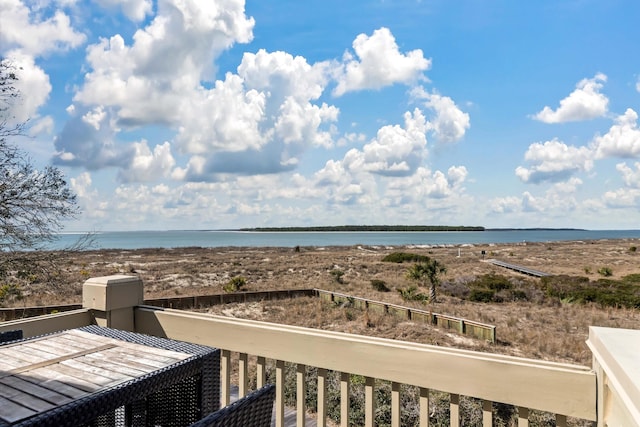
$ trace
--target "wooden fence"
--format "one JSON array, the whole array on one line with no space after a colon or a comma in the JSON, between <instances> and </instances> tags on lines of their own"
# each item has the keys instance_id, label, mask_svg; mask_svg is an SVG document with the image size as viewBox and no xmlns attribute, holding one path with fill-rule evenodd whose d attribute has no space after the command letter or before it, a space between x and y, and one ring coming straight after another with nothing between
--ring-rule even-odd
<instances>
[{"instance_id":1,"label":"wooden fence","mask_svg":"<svg viewBox=\"0 0 640 427\"><path fill-rule=\"evenodd\" d=\"M158 307L178 309L186 309L201 308L213 305L232 303L241 303L271 300L279 300L307 296L316 297L317 293L315 289L299 289L295 290L284 290L256 291L216 294L163 298L145 299L144 304ZM66 305L59 305L30 307L0 308L0 321L5 321L73 310L82 308L82 304L68 304Z\"/></svg>"},{"instance_id":2,"label":"wooden fence","mask_svg":"<svg viewBox=\"0 0 640 427\"><path fill-rule=\"evenodd\" d=\"M348 295L319 289L298 289L289 290L255 291L179 297L146 299L144 303L151 306L184 310L207 307L213 305L289 299L300 297L318 297L325 301L342 304L351 304L354 308L392 315L409 320L426 322L445 329L450 329L462 334L496 343L496 326L432 312ZM82 304L69 304L65 305L13 308L0 308L0 321L5 321L73 310L82 308Z\"/></svg>"},{"instance_id":3,"label":"wooden fence","mask_svg":"<svg viewBox=\"0 0 640 427\"><path fill-rule=\"evenodd\" d=\"M492 325L423 310L356 297L334 292L316 289L318 296L324 300L342 304L348 304L356 308L381 313L388 313L404 319L427 322L442 328L454 330L461 334L468 335L480 339L486 340L492 343L496 343L496 327Z\"/></svg>"}]
</instances>

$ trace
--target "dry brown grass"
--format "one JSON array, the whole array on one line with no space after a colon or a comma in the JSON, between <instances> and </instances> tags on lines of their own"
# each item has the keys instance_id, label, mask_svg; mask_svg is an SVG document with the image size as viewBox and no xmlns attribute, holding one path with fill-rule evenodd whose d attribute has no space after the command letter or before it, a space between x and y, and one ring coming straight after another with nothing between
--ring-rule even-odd
<instances>
[{"instance_id":1,"label":"dry brown grass","mask_svg":"<svg viewBox=\"0 0 640 427\"><path fill-rule=\"evenodd\" d=\"M224 285L236 275L247 278L247 290L291 289L316 287L381 301L424 308L420 303L405 303L394 289L409 285L404 273L409 265L382 262L383 257L391 252L404 251L430 256L445 264L448 270L443 279L451 283L468 281L478 276L491 273L521 278L523 282L534 283L538 281L484 262L480 251L486 251L486 258L494 258L550 273L599 278L598 269L609 266L615 279L640 271L640 253L629 250L633 246L640 246L638 239L466 246L460 247L348 247L302 248L299 253L290 248L198 248L89 251L66 256L59 261L62 266L61 286L52 287L42 283L23 284L24 299L10 304L24 306L81 302L81 285L88 277L115 274L137 274L144 280L146 298L169 296L221 293ZM590 354L584 343L590 325L640 329L640 314L637 310L602 308L586 305L562 304L558 301L491 303L473 303L442 294L433 311L496 325L499 343L495 345L464 337L417 322L402 321L391 317L328 304L309 298L244 305L234 304L210 308L211 312L234 316L361 334L581 364L590 364ZM378 292L371 287L371 279L383 280L393 292ZM340 284L331 273L334 269L344 272Z\"/></svg>"}]
</instances>

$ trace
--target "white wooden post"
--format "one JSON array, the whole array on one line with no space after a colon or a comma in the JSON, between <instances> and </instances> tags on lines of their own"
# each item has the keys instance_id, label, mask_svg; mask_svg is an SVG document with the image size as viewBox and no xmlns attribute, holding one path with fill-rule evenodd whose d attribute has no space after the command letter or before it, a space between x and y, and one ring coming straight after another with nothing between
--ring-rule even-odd
<instances>
[{"instance_id":1,"label":"white wooden post","mask_svg":"<svg viewBox=\"0 0 640 427\"><path fill-rule=\"evenodd\" d=\"M140 278L136 276L118 275L89 278L83 285L83 308L91 309L96 325L131 331L135 331L134 316L134 307L144 304L143 289L143 284Z\"/></svg>"}]
</instances>

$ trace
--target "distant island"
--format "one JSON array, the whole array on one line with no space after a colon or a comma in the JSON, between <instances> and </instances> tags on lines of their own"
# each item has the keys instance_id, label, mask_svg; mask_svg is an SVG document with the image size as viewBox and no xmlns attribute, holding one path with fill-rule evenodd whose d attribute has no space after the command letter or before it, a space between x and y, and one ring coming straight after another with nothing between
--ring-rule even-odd
<instances>
[{"instance_id":1,"label":"distant island","mask_svg":"<svg viewBox=\"0 0 640 427\"><path fill-rule=\"evenodd\" d=\"M485 228L481 226L445 226L423 225L345 225L341 226L318 226L296 227L267 227L243 228L239 231L268 232L373 232L442 232L465 231L485 231Z\"/></svg>"},{"instance_id":2,"label":"distant island","mask_svg":"<svg viewBox=\"0 0 640 427\"><path fill-rule=\"evenodd\" d=\"M483 226L453 226L431 225L343 225L339 226L309 226L277 227L263 227L241 228L236 231L251 232L448 232L471 231L475 232L490 231L586 231L585 229L573 228L545 228L541 227L519 228L486 228Z\"/></svg>"},{"instance_id":3,"label":"distant island","mask_svg":"<svg viewBox=\"0 0 640 427\"><path fill-rule=\"evenodd\" d=\"M586 229L576 228L545 228L535 227L533 228L487 228L486 231L587 231Z\"/></svg>"}]
</instances>

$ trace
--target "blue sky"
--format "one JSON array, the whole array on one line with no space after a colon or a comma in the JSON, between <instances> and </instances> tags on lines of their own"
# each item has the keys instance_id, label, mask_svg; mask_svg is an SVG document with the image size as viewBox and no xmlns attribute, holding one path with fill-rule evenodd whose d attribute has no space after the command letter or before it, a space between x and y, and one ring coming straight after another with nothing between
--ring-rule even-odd
<instances>
[{"instance_id":1,"label":"blue sky","mask_svg":"<svg viewBox=\"0 0 640 427\"><path fill-rule=\"evenodd\" d=\"M38 165L53 164L64 170L84 212L65 227L67 231L198 229L296 225L393 224L476 225L491 227L571 227L597 229L638 228L640 213L640 56L638 52L640 3L634 0L515 1L326 1L53 0L0 0L0 54L20 67L21 100L10 111L19 120L30 119L30 137L19 141Z\"/></svg>"}]
</instances>

